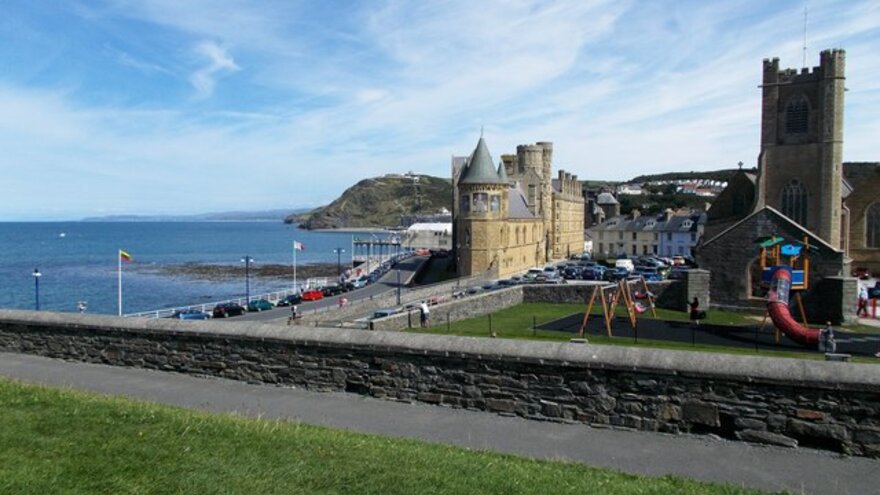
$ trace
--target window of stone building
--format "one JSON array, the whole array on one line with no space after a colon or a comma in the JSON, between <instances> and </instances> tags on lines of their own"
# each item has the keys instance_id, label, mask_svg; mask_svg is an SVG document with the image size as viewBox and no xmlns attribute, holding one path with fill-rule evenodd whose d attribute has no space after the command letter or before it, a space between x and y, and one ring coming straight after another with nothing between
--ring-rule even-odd
<instances>
[{"instance_id":1,"label":"window of stone building","mask_svg":"<svg viewBox=\"0 0 880 495\"><path fill-rule=\"evenodd\" d=\"M599 243L599 250L598 248L599 253L604 253L604 245L603 243Z\"/></svg>"},{"instance_id":2,"label":"window of stone building","mask_svg":"<svg viewBox=\"0 0 880 495\"><path fill-rule=\"evenodd\" d=\"M654 244L653 246L652 244L652 253L656 255L657 253L658 255L658 245Z\"/></svg>"},{"instance_id":3,"label":"window of stone building","mask_svg":"<svg viewBox=\"0 0 880 495\"><path fill-rule=\"evenodd\" d=\"M690 238L691 236L691 242L696 242L697 238L697 234L695 233L691 233Z\"/></svg>"},{"instance_id":4,"label":"window of stone building","mask_svg":"<svg viewBox=\"0 0 880 495\"><path fill-rule=\"evenodd\" d=\"M866 237L865 246L869 248L880 248L880 203L873 203L868 209L866 215Z\"/></svg>"},{"instance_id":5,"label":"window of stone building","mask_svg":"<svg viewBox=\"0 0 880 495\"><path fill-rule=\"evenodd\" d=\"M487 193L479 192L473 194L473 211L476 213L483 213L488 211L488 205L489 199Z\"/></svg>"},{"instance_id":6,"label":"window of stone building","mask_svg":"<svg viewBox=\"0 0 880 495\"><path fill-rule=\"evenodd\" d=\"M667 234L667 241L671 241L672 239L672 233L670 232L668 233Z\"/></svg>"},{"instance_id":7,"label":"window of stone building","mask_svg":"<svg viewBox=\"0 0 880 495\"><path fill-rule=\"evenodd\" d=\"M496 212L500 211L500 196L498 195L491 195L490 198L490 209L492 212Z\"/></svg>"},{"instance_id":8,"label":"window of stone building","mask_svg":"<svg viewBox=\"0 0 880 495\"><path fill-rule=\"evenodd\" d=\"M793 179L782 189L782 213L799 224L806 226L807 218L807 192L805 186L797 179Z\"/></svg>"},{"instance_id":9,"label":"window of stone building","mask_svg":"<svg viewBox=\"0 0 880 495\"><path fill-rule=\"evenodd\" d=\"M462 213L469 213L470 211L470 196L466 194L461 196L461 209Z\"/></svg>"},{"instance_id":10,"label":"window of stone building","mask_svg":"<svg viewBox=\"0 0 880 495\"><path fill-rule=\"evenodd\" d=\"M624 231L623 233L622 231L618 233L619 240L623 240L624 238Z\"/></svg>"},{"instance_id":11,"label":"window of stone building","mask_svg":"<svg viewBox=\"0 0 880 495\"><path fill-rule=\"evenodd\" d=\"M637 238L637 234L638 233L634 232L632 234L632 240L636 240Z\"/></svg>"},{"instance_id":12,"label":"window of stone building","mask_svg":"<svg viewBox=\"0 0 880 495\"><path fill-rule=\"evenodd\" d=\"M785 134L804 134L808 132L809 106L804 94L799 94L790 98L786 106L785 113Z\"/></svg>"},{"instance_id":13,"label":"window of stone building","mask_svg":"<svg viewBox=\"0 0 880 495\"><path fill-rule=\"evenodd\" d=\"M638 245L634 244L632 246L632 255L634 256L638 254L637 251L637 246Z\"/></svg>"}]
</instances>

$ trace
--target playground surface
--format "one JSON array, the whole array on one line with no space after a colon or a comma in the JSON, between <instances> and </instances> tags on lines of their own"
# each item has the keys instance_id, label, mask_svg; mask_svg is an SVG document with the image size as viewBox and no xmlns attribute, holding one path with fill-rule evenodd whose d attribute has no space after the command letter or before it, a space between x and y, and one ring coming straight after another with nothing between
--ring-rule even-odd
<instances>
[{"instance_id":1,"label":"playground surface","mask_svg":"<svg viewBox=\"0 0 880 495\"><path fill-rule=\"evenodd\" d=\"M612 322L612 336L620 338L639 339L674 342L687 344L732 347L763 351L798 351L802 352L819 351L796 343L781 333L779 343L776 343L774 328L770 322L762 329L760 325L748 326L735 326L704 324L697 325L691 322L663 320L644 317L638 317L636 329L632 327L627 317L615 316ZM871 335L836 332L837 352L860 356L873 356L880 351L880 335ZM571 333L576 336L583 320L583 313L574 313L567 316L538 325L537 329ZM585 330L585 336L596 335L606 336L605 326L601 316L591 315Z\"/></svg>"}]
</instances>

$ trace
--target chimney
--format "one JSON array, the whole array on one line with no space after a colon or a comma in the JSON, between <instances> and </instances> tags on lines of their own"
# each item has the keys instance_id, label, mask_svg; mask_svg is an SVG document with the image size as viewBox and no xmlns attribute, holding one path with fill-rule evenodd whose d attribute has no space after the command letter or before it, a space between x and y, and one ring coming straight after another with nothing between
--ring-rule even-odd
<instances>
[{"instance_id":1,"label":"chimney","mask_svg":"<svg viewBox=\"0 0 880 495\"><path fill-rule=\"evenodd\" d=\"M640 216L640 210L636 208L634 208L631 213L632 219L634 220L639 218Z\"/></svg>"},{"instance_id":2,"label":"chimney","mask_svg":"<svg viewBox=\"0 0 880 495\"><path fill-rule=\"evenodd\" d=\"M663 217L666 222L670 221L673 215L673 210L669 208L668 207L665 211L664 209Z\"/></svg>"}]
</instances>

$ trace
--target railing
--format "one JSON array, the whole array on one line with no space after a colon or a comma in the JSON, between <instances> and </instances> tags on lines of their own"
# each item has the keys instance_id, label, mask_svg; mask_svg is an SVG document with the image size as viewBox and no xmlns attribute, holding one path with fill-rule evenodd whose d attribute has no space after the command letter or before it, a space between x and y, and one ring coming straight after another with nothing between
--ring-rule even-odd
<instances>
[{"instance_id":1,"label":"railing","mask_svg":"<svg viewBox=\"0 0 880 495\"><path fill-rule=\"evenodd\" d=\"M159 309L135 313L125 314L124 317L159 318L171 317L175 312L189 310L195 310L210 313L216 305L226 303L236 303L245 307L248 302L245 297L240 297L217 301L191 305ZM310 278L306 280L305 284L300 284L296 287L267 293L251 295L250 301L264 299L274 303L290 295L300 293L301 290L316 287L322 287L328 285L330 281L335 279L325 277L318 278Z\"/></svg>"}]
</instances>

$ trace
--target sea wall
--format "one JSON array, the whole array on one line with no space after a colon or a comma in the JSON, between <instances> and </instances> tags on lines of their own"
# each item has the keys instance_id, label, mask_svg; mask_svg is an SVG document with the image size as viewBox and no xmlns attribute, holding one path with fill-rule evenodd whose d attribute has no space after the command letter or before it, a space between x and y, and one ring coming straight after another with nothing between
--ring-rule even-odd
<instances>
[{"instance_id":1,"label":"sea wall","mask_svg":"<svg viewBox=\"0 0 880 495\"><path fill-rule=\"evenodd\" d=\"M2 310L0 314L0 350L113 365L139 367L248 381L299 386L320 391L344 391L384 398L468 408L540 420L561 421L653 431L715 434L726 438L789 446L800 445L880 458L880 376L875 365L866 365L566 343L554 343L325 328L287 327L231 322L226 323L133 319L84 315Z\"/></svg>"}]
</instances>

